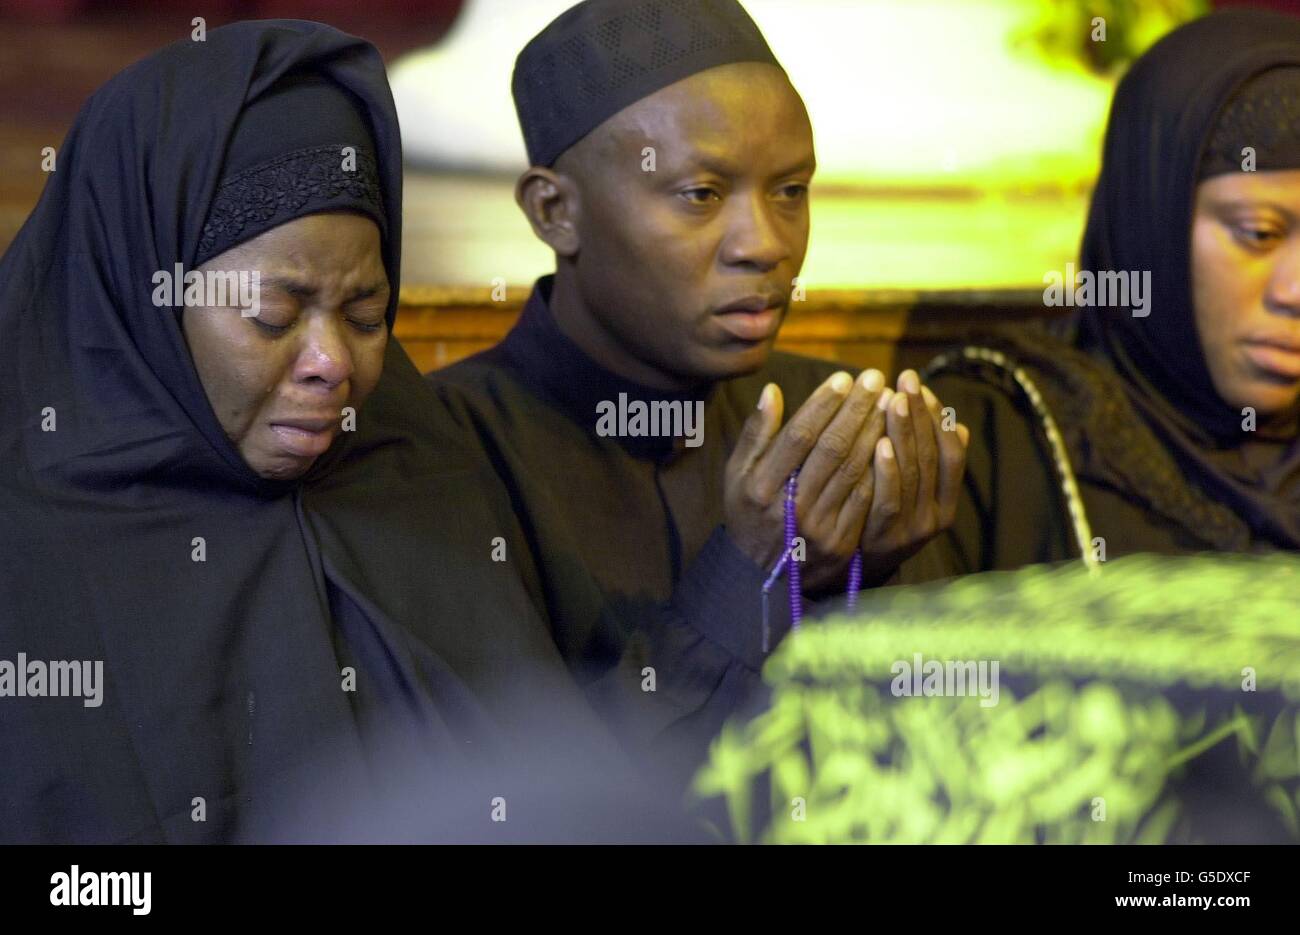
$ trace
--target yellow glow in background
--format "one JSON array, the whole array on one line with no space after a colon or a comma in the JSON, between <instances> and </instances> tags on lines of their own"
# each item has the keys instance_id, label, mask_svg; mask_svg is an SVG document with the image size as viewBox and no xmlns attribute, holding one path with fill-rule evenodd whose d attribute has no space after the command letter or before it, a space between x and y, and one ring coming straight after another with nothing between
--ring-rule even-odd
<instances>
[{"instance_id":1,"label":"yellow glow in background","mask_svg":"<svg viewBox=\"0 0 1300 935\"><path fill-rule=\"evenodd\" d=\"M1084 50L1095 28L1089 10L1076 3L1022 0L748 0L747 6L804 98L814 126L820 168L812 195L813 232L803 276L809 287L971 288L1041 286L1043 273L1075 258L1115 77L1087 66ZM411 281L480 286L500 277L525 284L554 266L549 250L535 240L512 198L513 177L524 167L524 152L508 88L515 55L569 0L470 0L452 32L440 45L397 61L391 72L409 160L406 265ZM1141 32L1144 46L1177 23L1159 2L1106 27L1108 43L1120 28ZM1038 37L1051 25L1069 41L1065 50L1048 48ZM1102 11L1125 4L1098 2Z\"/></svg>"}]
</instances>

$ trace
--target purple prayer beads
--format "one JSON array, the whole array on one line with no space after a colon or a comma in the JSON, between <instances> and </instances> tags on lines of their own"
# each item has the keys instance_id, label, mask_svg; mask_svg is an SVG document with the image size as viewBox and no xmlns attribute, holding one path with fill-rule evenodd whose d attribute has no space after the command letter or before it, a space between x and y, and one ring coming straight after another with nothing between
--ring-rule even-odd
<instances>
[{"instance_id":1,"label":"purple prayer beads","mask_svg":"<svg viewBox=\"0 0 1300 935\"><path fill-rule=\"evenodd\" d=\"M797 534L796 504L798 468L790 476L786 484L784 523L784 554L790 557L787 567L788 571L788 587L791 615L792 629L798 630L803 613L801 578L801 563L793 558L792 552Z\"/></svg>"},{"instance_id":2,"label":"purple prayer beads","mask_svg":"<svg viewBox=\"0 0 1300 935\"><path fill-rule=\"evenodd\" d=\"M762 642L764 653L769 649L768 593L783 570L788 570L788 588L790 603L792 629L799 630L803 615L803 600L800 562L793 557L797 528L796 504L798 488L798 468L790 475L785 488L784 530L784 549L781 557L762 588L763 623ZM854 609L861 588L863 569L862 551L856 550L852 558L849 569L846 593L846 607L850 610Z\"/></svg>"}]
</instances>

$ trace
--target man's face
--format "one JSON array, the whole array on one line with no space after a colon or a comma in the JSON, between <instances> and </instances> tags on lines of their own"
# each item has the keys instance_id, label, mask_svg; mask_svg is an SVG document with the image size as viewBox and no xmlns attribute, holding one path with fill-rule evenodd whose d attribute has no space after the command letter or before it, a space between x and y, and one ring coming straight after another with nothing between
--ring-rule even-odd
<instances>
[{"instance_id":1,"label":"man's face","mask_svg":"<svg viewBox=\"0 0 1300 935\"><path fill-rule=\"evenodd\" d=\"M1234 408L1252 406L1261 416L1279 414L1296 407L1300 398L1300 170L1224 174L1204 181L1198 186L1192 230L1192 259L1195 315L1200 341L1215 389Z\"/></svg>"},{"instance_id":2,"label":"man's face","mask_svg":"<svg viewBox=\"0 0 1300 935\"><path fill-rule=\"evenodd\" d=\"M561 157L555 170L572 176L578 188L576 276L585 307L595 316L621 361L607 361L623 372L659 386L685 385L751 373L763 364L772 347L806 251L809 229L808 187L815 165L811 128L803 103L780 70L764 64L744 63L713 68L677 82L625 109Z\"/></svg>"},{"instance_id":3,"label":"man's face","mask_svg":"<svg viewBox=\"0 0 1300 935\"><path fill-rule=\"evenodd\" d=\"M373 221L358 214L339 212L306 216L279 226L208 261L199 269L260 272L260 315L242 318L240 307L186 307L182 317L184 333L202 385L221 426L250 467L263 478L290 479L303 475L339 434L343 407L359 408L380 379L387 336L385 313L390 289L382 259L379 229Z\"/></svg>"}]
</instances>

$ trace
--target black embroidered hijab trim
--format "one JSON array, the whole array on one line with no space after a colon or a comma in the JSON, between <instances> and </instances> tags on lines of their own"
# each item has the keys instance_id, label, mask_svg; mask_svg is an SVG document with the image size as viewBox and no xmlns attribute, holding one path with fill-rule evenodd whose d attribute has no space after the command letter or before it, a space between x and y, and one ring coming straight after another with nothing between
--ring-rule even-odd
<instances>
[{"instance_id":1,"label":"black embroidered hijab trim","mask_svg":"<svg viewBox=\"0 0 1300 935\"><path fill-rule=\"evenodd\" d=\"M368 152L359 149L355 154L355 170L344 169L344 143L308 147L288 153L254 167L220 184L204 226L198 250L200 262L217 255L246 239L246 230L265 231L303 215L345 208L362 209L364 205L383 231L385 216L376 163Z\"/></svg>"}]
</instances>

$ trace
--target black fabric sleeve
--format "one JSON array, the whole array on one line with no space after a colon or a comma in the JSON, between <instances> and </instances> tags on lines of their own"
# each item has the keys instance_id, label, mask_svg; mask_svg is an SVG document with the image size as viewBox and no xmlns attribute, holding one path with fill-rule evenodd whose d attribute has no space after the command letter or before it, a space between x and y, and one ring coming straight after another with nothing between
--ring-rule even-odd
<instances>
[{"instance_id":1,"label":"black fabric sleeve","mask_svg":"<svg viewBox=\"0 0 1300 935\"><path fill-rule=\"evenodd\" d=\"M706 754L708 744L731 715L761 702L763 690L760 672L764 659L790 629L791 617L785 575L779 576L768 595L769 632L768 651L763 650L763 586L768 575L745 556L720 525L685 571L668 602L626 602L608 609L627 640L617 665L588 685L588 694L596 708L626 742L634 755L652 758L656 766L684 784Z\"/></svg>"}]
</instances>

